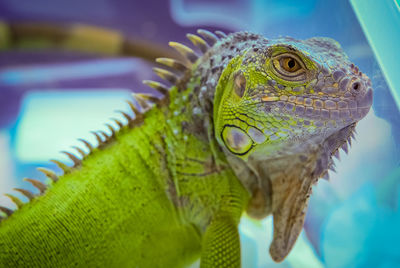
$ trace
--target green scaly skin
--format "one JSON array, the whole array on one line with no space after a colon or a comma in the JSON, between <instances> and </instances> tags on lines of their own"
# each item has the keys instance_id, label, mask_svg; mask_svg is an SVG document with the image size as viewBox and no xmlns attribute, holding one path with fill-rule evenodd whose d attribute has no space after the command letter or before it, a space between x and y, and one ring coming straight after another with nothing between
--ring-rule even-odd
<instances>
[{"instance_id":1,"label":"green scaly skin","mask_svg":"<svg viewBox=\"0 0 400 268\"><path fill-rule=\"evenodd\" d=\"M173 116L174 111L182 108L183 101L177 104L173 101L170 105L150 110L146 115L142 125L134 128L125 127L117 133L113 141L100 150L95 150L83 160L82 165L63 176L46 193L27 204L2 223L0 229L0 266L83 267L183 267L199 257L201 246L201 234L210 219L217 215L225 215L236 228L248 196L229 168L206 176L197 175L204 172L204 167L198 161L208 161L211 156L208 143L197 140L193 135L174 132L188 115ZM185 209L186 203L191 205L210 204L199 211ZM176 188L182 197L178 200L168 188ZM177 90L173 88L170 98L180 100L182 95L176 98ZM174 180L182 180L189 177L192 182L178 181L179 187L174 187ZM190 174L188 177L179 177L180 172Z\"/></svg>"},{"instance_id":2,"label":"green scaly skin","mask_svg":"<svg viewBox=\"0 0 400 268\"><path fill-rule=\"evenodd\" d=\"M162 77L175 82L163 100L157 101L155 106L143 114L139 114L126 125L72 167L63 167L65 173L42 194L12 213L2 208L10 216L0 223L0 267L185 267L200 257L201 267L240 267L240 247L238 224L244 211L252 218L261 219L272 213L274 220L274 238L269 252L275 261L282 261L290 251L303 225L305 212L312 185L332 167L332 158L341 146L346 151L356 123L366 115L372 103L372 93L370 80L350 63L338 44L331 39L319 38L300 40L289 38L269 40L251 33L235 33L219 38L203 31L199 33L209 41L210 47L199 37L189 37L205 54L198 58L190 50L174 43L170 44L192 62L177 79L165 72L157 73ZM165 64L179 70L185 69L176 62L161 60ZM160 84L150 83L155 89L165 90Z\"/></svg>"}]
</instances>

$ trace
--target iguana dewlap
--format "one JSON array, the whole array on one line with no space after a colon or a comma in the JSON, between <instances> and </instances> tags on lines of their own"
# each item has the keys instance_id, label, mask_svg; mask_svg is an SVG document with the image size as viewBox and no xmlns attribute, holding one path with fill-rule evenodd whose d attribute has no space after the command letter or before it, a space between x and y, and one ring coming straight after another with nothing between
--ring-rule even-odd
<instances>
[{"instance_id":1,"label":"iguana dewlap","mask_svg":"<svg viewBox=\"0 0 400 268\"><path fill-rule=\"evenodd\" d=\"M39 189L36 195L23 189L15 189L30 200L25 203L13 195L7 195L18 205L16 211L0 206L0 267L185 267L200 257L201 267L240 267L240 247L238 224L244 212L257 220L272 214L274 223L274 237L269 251L274 261L282 261L291 250L302 228L312 186L319 178L328 176L328 169L333 169L333 158L341 147L347 153L356 123L368 113L372 103L371 82L346 56L337 42L331 39L318 37L302 40L291 38L267 39L260 35L246 32L228 34L199 30L197 35L187 34L196 50L175 42L169 44L185 57L185 61L166 58L156 59L167 69L155 68L156 73L172 86L152 81L144 82L164 94L163 99L141 94L133 94L139 106L130 103L135 118L123 113L127 123L115 120L118 129L109 124L110 133L95 132L100 145L96 148L82 139L90 154L78 148L79 156L66 152L75 165L70 166L54 161L64 172L60 177L48 169L40 169L52 180L49 185L34 179L25 179ZM65 30L56 37L58 44L81 44L88 35L107 41L114 55L127 43L118 35L108 37L109 32L78 26L73 30ZM13 45L18 30L1 23L2 44Z\"/></svg>"}]
</instances>

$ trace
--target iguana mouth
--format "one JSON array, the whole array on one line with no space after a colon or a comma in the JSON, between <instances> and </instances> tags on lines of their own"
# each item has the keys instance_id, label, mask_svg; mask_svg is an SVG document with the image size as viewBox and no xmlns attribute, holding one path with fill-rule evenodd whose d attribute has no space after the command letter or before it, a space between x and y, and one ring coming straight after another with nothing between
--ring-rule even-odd
<instances>
[{"instance_id":1,"label":"iguana mouth","mask_svg":"<svg viewBox=\"0 0 400 268\"><path fill-rule=\"evenodd\" d=\"M315 124L319 127L323 126L323 121L331 119L339 122L348 123L357 121L365 116L369 111L372 104L373 94L372 90L370 87L363 96L356 99L352 98L346 98L330 97L323 99L319 96L286 96L288 95L261 97L261 102L266 105L267 109L274 113L280 114L284 113L301 117L305 119L311 119L316 120Z\"/></svg>"},{"instance_id":2,"label":"iguana mouth","mask_svg":"<svg viewBox=\"0 0 400 268\"><path fill-rule=\"evenodd\" d=\"M278 90L275 88L276 82L269 81L267 85L253 89L253 100L267 105L268 109L274 112L273 108L278 108L281 112L285 112L296 115L311 118L318 118L319 116L324 119L345 119L351 117L356 120L360 119L368 112L372 102L373 94L370 80L365 76L358 74L363 78L337 78L337 81L328 81L325 87L319 88L317 80L312 82L306 87L300 86L292 88L286 88L283 90ZM310 88L314 93L316 90L318 94L311 93ZM334 72L333 77L335 77L336 72Z\"/></svg>"}]
</instances>

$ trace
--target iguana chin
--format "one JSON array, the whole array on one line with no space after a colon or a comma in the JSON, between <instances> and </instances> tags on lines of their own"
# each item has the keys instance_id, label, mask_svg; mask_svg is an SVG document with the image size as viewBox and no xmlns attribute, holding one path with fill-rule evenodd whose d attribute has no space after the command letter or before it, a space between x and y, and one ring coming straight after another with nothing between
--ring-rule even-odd
<instances>
[{"instance_id":1,"label":"iguana chin","mask_svg":"<svg viewBox=\"0 0 400 268\"><path fill-rule=\"evenodd\" d=\"M243 212L258 220L273 214L274 234L269 253L276 262L282 261L292 248L302 228L308 200L313 185L333 167L332 157L338 154L339 147L347 152L357 122L367 114L372 103L371 81L351 63L336 41L328 38L314 38L299 40L291 38L267 39L259 35L243 32L228 34L199 30L198 35L188 34L188 38L197 47L198 53L186 46L175 42L170 43L186 60L159 58L157 62L166 65L168 69L154 68L157 75L171 83L170 87L158 82L144 82L164 94L162 100L146 95L134 94L141 107L130 104L136 117L123 113L129 123L124 124L117 120L119 131L109 125L111 134L95 133L100 145L96 149L83 139L91 154L86 154L78 148L81 158L66 152L73 162L73 167L54 160L65 173L59 177L51 170L41 169L52 181L50 185L31 179L25 179L39 189L40 195L21 189L15 189L31 200L25 203L13 195L7 195L19 206L17 211L0 206L4 218L0 225L0 267L184 267L200 257L201 267L241 267L238 224ZM67 33L63 38L76 38L76 30ZM2 33L13 34L12 28Z\"/></svg>"}]
</instances>

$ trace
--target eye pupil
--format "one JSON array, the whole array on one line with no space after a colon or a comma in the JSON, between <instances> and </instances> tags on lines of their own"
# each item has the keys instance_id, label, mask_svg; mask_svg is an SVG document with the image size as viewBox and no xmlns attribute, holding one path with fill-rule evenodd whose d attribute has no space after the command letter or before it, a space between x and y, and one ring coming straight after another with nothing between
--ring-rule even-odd
<instances>
[{"instance_id":1,"label":"eye pupil","mask_svg":"<svg viewBox=\"0 0 400 268\"><path fill-rule=\"evenodd\" d=\"M296 65L296 63L294 59L290 59L288 62L288 67L291 69L295 67Z\"/></svg>"}]
</instances>

